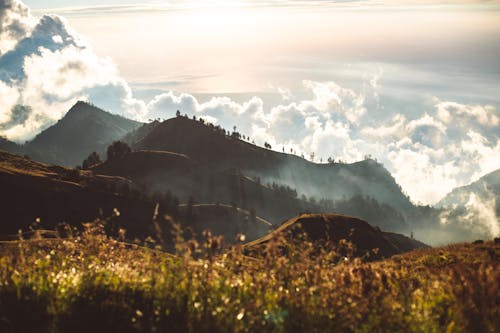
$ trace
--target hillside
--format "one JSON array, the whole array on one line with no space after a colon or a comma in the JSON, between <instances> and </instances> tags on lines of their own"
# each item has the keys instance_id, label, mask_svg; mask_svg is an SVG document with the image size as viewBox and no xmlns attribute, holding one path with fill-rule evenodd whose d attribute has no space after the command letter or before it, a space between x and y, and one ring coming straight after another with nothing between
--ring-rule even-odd
<instances>
[{"instance_id":1,"label":"hillside","mask_svg":"<svg viewBox=\"0 0 500 333\"><path fill-rule=\"evenodd\" d=\"M223 236L223 240L225 244L232 244L240 234L244 237L237 241L249 241L254 240L268 233L272 228L272 223L246 210L228 205L222 204L180 204L180 213L187 217L187 222L185 225L193 230L199 242L203 241L203 233L207 225L211 226L210 231L214 236Z\"/></svg>"},{"instance_id":2,"label":"hillside","mask_svg":"<svg viewBox=\"0 0 500 333\"><path fill-rule=\"evenodd\" d=\"M144 239L150 236L158 238L158 227L153 220L156 204L158 216L157 221L160 226L162 239L156 239L164 244L166 249L172 250L171 219L179 223L182 228L189 226L200 236L205 229L211 230L214 236L223 235L229 244L235 241L237 234L244 232L249 240L260 237L268 231L269 223L253 213L226 205L195 205L191 211L179 204L179 199L170 192L151 195L143 190L143 186L125 177L100 175L91 172L49 165L33 161L23 157L0 151L0 196L2 200L2 223L0 223L0 235L16 234L20 230L27 231L31 228L40 228L53 229L64 223L81 228L83 222L90 222L96 219L107 220L107 231L115 236L119 228L124 228L129 239L137 238ZM191 163L187 158L179 155L153 152L153 156L172 166L172 159L181 161L179 168ZM150 156L149 152L135 152L126 163L116 163L124 167L123 173L128 175L135 165L131 162L135 156ZM109 167L113 162L107 162L102 167ZM164 214L169 216L168 220L163 218Z\"/></svg>"},{"instance_id":3,"label":"hillside","mask_svg":"<svg viewBox=\"0 0 500 333\"><path fill-rule=\"evenodd\" d=\"M498 332L500 328L498 297L500 290L500 245L492 242L481 244L460 244L439 248L421 249L380 261L365 263L358 259L332 262L329 252L312 259L297 249L297 257L284 257L271 250L263 259L245 257L240 246L221 253L217 242L211 238L202 244L178 242L179 257L109 239L98 233L86 233L75 239L28 240L0 243L0 332L96 332L394 332Z\"/></svg>"},{"instance_id":4,"label":"hillside","mask_svg":"<svg viewBox=\"0 0 500 333\"><path fill-rule=\"evenodd\" d=\"M153 178L158 173L167 173L179 171L189 171L196 167L195 162L191 160L188 156L180 154L162 151L134 151L120 159L116 160L106 161L91 168L96 174L109 174L132 178L132 179Z\"/></svg>"},{"instance_id":5,"label":"hillside","mask_svg":"<svg viewBox=\"0 0 500 333\"><path fill-rule=\"evenodd\" d=\"M491 239L500 236L500 169L484 176L477 181L465 186L457 188L444 197L436 206L440 208L440 220L446 222L447 225L459 231L452 238L455 240Z\"/></svg>"},{"instance_id":6,"label":"hillside","mask_svg":"<svg viewBox=\"0 0 500 333\"><path fill-rule=\"evenodd\" d=\"M150 193L174 193L183 202L193 201L200 203L220 203L228 205L232 204L245 210L254 211L256 215L277 224L293 216L305 211L317 211L322 210L320 206L304 201L290 193L283 187L269 187L251 178L245 176L236 170L215 171L185 155L163 151L135 151L116 161L108 161L92 167L92 171L97 174L126 177L146 189Z\"/></svg>"},{"instance_id":7,"label":"hillside","mask_svg":"<svg viewBox=\"0 0 500 333\"><path fill-rule=\"evenodd\" d=\"M154 203L144 200L134 192L135 185L128 180L120 177L95 176L88 172L48 165L36 162L0 151L0 195L2 199L2 221L0 225L0 234L16 234L20 229L27 230L39 219L41 227L52 229L63 223L79 226L83 222L88 222L100 217L106 218L114 216L114 209L119 211L120 215L113 218L115 224L125 226L132 236L144 236L151 232L143 222L150 220L154 209Z\"/></svg>"},{"instance_id":8,"label":"hillside","mask_svg":"<svg viewBox=\"0 0 500 333\"><path fill-rule=\"evenodd\" d=\"M22 146L19 145L0 136L0 150L2 150L10 152L16 154L22 154L23 150Z\"/></svg>"},{"instance_id":9,"label":"hillside","mask_svg":"<svg viewBox=\"0 0 500 333\"><path fill-rule=\"evenodd\" d=\"M131 131L139 127L140 123L107 112L87 103L79 101L73 106L62 119L36 136L33 140L25 145L25 149L31 157L42 162L74 167L81 164L83 160L93 151L103 154L110 143L121 138Z\"/></svg>"},{"instance_id":10,"label":"hillside","mask_svg":"<svg viewBox=\"0 0 500 333\"><path fill-rule=\"evenodd\" d=\"M329 243L334 249L341 240L346 240L350 242L354 245L353 252L354 256L362 256L369 253L370 258L387 258L394 255L420 248L429 247L422 243L398 234L384 232L379 229L372 226L365 221L357 218L335 214L303 214L285 222L275 230L267 235L259 239L245 245L246 249L252 253L263 249L263 246L272 240L276 240L283 236L286 242L293 242L297 241L302 242L301 236L305 234L306 240L316 244L320 244Z\"/></svg>"},{"instance_id":11,"label":"hillside","mask_svg":"<svg viewBox=\"0 0 500 333\"><path fill-rule=\"evenodd\" d=\"M238 135L227 135L223 129L200 121L192 120L181 116L160 123L156 123L147 127L143 126L138 134L128 136L129 140L137 140L131 144L134 149L159 150L174 152L184 154L208 168L214 170L236 169L246 176L250 176L255 179L259 178L263 183L270 183L274 182L294 188L301 194L318 199L340 200L359 195L373 198L396 209L400 214L405 215L413 206L388 171L380 164L370 159L352 164L337 163L325 164L316 164L294 155L281 153L253 145L238 138Z\"/></svg>"}]
</instances>

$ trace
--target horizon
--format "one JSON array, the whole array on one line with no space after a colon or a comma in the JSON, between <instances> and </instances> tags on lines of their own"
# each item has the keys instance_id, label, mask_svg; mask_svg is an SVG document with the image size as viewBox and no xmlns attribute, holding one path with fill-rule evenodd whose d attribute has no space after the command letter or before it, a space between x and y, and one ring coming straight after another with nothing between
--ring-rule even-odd
<instances>
[{"instance_id":1,"label":"horizon","mask_svg":"<svg viewBox=\"0 0 500 333\"><path fill-rule=\"evenodd\" d=\"M279 151L285 146L307 156L314 152L318 160L330 157L352 162L370 154L384 165L415 203L434 204L453 189L470 183L500 168L500 45L500 2L460 1L437 5L431 3L407 5L401 2L353 1L338 3L327 1L300 2L244 1L238 3L187 1L137 3L130 1L26 1L32 13L20 2L8 0L0 12L2 23L13 29L0 30L0 134L16 142L29 140L62 117L78 99L86 99L102 109L137 120L172 117L179 108L183 114L202 116L226 128L238 127L239 131L254 138L259 145L268 142ZM59 16L43 16L52 12Z\"/></svg>"}]
</instances>

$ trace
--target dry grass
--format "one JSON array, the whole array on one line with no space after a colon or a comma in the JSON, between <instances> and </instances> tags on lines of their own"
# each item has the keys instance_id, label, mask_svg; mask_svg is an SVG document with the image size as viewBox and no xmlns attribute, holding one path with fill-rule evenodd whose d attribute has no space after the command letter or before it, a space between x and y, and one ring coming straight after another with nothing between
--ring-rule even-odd
<instances>
[{"instance_id":1,"label":"dry grass","mask_svg":"<svg viewBox=\"0 0 500 333\"><path fill-rule=\"evenodd\" d=\"M0 273L0 332L295 332L500 332L500 265L500 246L492 243L476 244L461 244L435 249L420 250L379 262L365 263L359 259L343 257L334 251L319 251L306 241L290 247L286 257L279 255L280 240L272 240L264 247L265 255L258 259L245 256L240 245L222 253L219 247L219 239L208 236L204 244L178 239L177 256L109 239L98 224L92 224L83 234L67 239L39 240L22 240L1 244Z\"/></svg>"}]
</instances>

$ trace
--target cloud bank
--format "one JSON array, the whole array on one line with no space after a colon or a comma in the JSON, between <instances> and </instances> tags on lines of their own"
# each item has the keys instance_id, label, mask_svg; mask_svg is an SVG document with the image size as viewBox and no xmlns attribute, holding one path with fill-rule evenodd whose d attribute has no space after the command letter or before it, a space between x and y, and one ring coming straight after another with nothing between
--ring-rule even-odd
<instances>
[{"instance_id":1,"label":"cloud bank","mask_svg":"<svg viewBox=\"0 0 500 333\"><path fill-rule=\"evenodd\" d=\"M1 27L0 38L0 134L12 140L19 141L27 140L62 117L67 110L79 99L87 99L115 113L119 113L135 118L140 118L145 111L145 104L141 101L133 99L130 87L119 75L117 68L111 59L98 57L84 40L70 28L64 18L53 15L45 15L39 18L32 16L28 8L20 2L15 0L1 1L0 8Z\"/></svg>"},{"instance_id":2,"label":"cloud bank","mask_svg":"<svg viewBox=\"0 0 500 333\"><path fill-rule=\"evenodd\" d=\"M379 92L383 77L382 67L364 79L359 89L344 87L333 81L320 82L304 80L302 84L305 94L295 96L295 92L287 87L276 88L283 96L282 102L276 105L266 105L258 95L242 103L223 96L212 98L203 103L191 94L170 91L158 95L148 102L135 98L129 85L120 75L117 67L111 59L97 56L89 45L76 32L72 31L65 19L56 15L33 16L25 5L15 0L4 0L0 4L0 134L19 143L29 139L61 118L77 100L87 100L111 112L142 121L154 118L171 118L177 109L190 115L200 116L229 128L236 126L241 133L250 136L257 144L270 143L275 150L293 151L308 157L314 153L315 162L325 162L329 158L350 162L371 155L385 165L415 202L434 203L455 187L468 183L500 167L500 111L495 105L462 103L434 97L420 114L411 116L398 111L388 115L380 101Z\"/></svg>"}]
</instances>

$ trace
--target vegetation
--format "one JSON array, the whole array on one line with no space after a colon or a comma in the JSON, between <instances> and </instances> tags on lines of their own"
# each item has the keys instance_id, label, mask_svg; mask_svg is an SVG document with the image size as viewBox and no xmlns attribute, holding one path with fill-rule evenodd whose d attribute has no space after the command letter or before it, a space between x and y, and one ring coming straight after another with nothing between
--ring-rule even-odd
<instances>
[{"instance_id":1,"label":"vegetation","mask_svg":"<svg viewBox=\"0 0 500 333\"><path fill-rule=\"evenodd\" d=\"M2 243L0 262L0 332L241 332L245 331L276 332L368 332L379 331L414 332L498 332L500 328L499 286L500 276L500 245L491 242L479 244L461 244L435 249L419 250L383 261L369 263L349 256L349 244L345 243L335 251L318 250L308 241L289 246L288 256L281 256L277 250L282 240L277 239L266 244L261 257L255 258L245 256L242 245L238 245L223 253L219 249L220 240L207 234L204 242L186 241L177 233L177 256L107 238L100 223L87 224L85 233L64 239L33 239Z\"/></svg>"},{"instance_id":2,"label":"vegetation","mask_svg":"<svg viewBox=\"0 0 500 333\"><path fill-rule=\"evenodd\" d=\"M130 146L126 143L121 141L114 141L107 149L107 160L114 160L122 158L128 154L130 154L132 150L131 150Z\"/></svg>"},{"instance_id":3,"label":"vegetation","mask_svg":"<svg viewBox=\"0 0 500 333\"><path fill-rule=\"evenodd\" d=\"M98 153L94 152L93 152L83 161L82 165L82 169L86 170L95 165L102 163L101 159Z\"/></svg>"}]
</instances>

